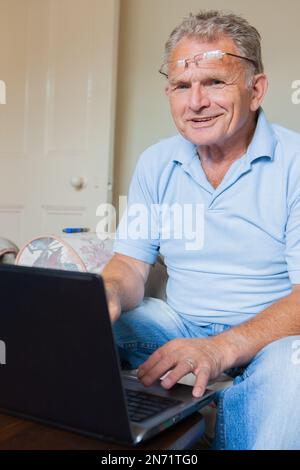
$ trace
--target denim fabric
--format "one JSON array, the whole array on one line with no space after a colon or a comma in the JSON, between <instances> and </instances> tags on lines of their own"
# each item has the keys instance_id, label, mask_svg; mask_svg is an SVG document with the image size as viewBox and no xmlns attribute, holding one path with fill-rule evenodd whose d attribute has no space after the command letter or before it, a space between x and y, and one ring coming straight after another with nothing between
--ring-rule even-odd
<instances>
[{"instance_id":1,"label":"denim fabric","mask_svg":"<svg viewBox=\"0 0 300 470\"><path fill-rule=\"evenodd\" d=\"M300 336L291 336L271 343L261 350L245 368L237 368L226 372L235 377L233 385L219 393L218 400L218 412L215 441L213 445L214 449L246 450L257 449L300 449L300 414L298 401L300 396L300 361L292 361L295 342L300 340ZM123 366L127 368L136 368L143 362L159 347L169 341L178 337L193 338L203 338L218 334L228 329L229 325L215 324L208 324L204 326L200 326L173 311L171 307L159 299L146 298L139 307L129 312L123 313L118 321L114 326L114 332Z\"/></svg>"},{"instance_id":2,"label":"denim fabric","mask_svg":"<svg viewBox=\"0 0 300 470\"><path fill-rule=\"evenodd\" d=\"M300 363L293 360L294 346L295 342L300 340L300 336L289 336L269 344L258 353L240 375L235 378L233 385L220 393L218 403L218 415L214 449L245 450L291 450L300 449L300 412L299 408L300 386Z\"/></svg>"}]
</instances>

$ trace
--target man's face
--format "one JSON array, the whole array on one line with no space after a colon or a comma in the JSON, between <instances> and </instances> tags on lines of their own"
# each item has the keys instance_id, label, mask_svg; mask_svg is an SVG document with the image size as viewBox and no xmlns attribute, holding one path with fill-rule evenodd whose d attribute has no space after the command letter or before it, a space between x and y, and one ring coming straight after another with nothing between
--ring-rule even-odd
<instances>
[{"instance_id":1,"label":"man's face","mask_svg":"<svg viewBox=\"0 0 300 470\"><path fill-rule=\"evenodd\" d=\"M243 134L246 128L253 125L254 113L259 107L251 100L252 90L247 86L246 73L247 61L226 55L221 59L203 61L198 64L190 63L188 68L180 70L173 64L180 59L192 58L202 52L218 50L241 55L230 38L224 36L218 40L209 43L200 41L194 38L184 38L177 44L170 57L171 64L169 68L169 84L166 91L169 98L173 119L180 133L187 139L197 146L228 146Z\"/></svg>"}]
</instances>

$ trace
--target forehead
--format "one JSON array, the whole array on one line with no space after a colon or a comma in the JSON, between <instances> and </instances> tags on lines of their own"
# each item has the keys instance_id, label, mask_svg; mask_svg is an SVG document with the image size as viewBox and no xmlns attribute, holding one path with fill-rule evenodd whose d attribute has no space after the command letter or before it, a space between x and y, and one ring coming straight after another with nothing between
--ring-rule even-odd
<instances>
[{"instance_id":1,"label":"forehead","mask_svg":"<svg viewBox=\"0 0 300 470\"><path fill-rule=\"evenodd\" d=\"M219 49L224 51L239 54L238 50L235 44L232 39L228 36L223 35L217 39L209 42L205 40L199 39L195 37L184 37L177 43L170 56L171 61L181 58L193 57L194 55L211 50L215 50Z\"/></svg>"},{"instance_id":2,"label":"forehead","mask_svg":"<svg viewBox=\"0 0 300 470\"><path fill-rule=\"evenodd\" d=\"M186 37L181 39L177 44L171 53L169 58L170 62L174 64L174 72L175 70L175 63L180 59L185 59L192 58L196 55L204 52L217 50L221 50L225 52L230 52L236 54L240 54L232 39L227 36L223 36L215 40L209 42L193 37ZM225 73L230 72L232 73L236 68L241 66L240 62L234 58L226 55L223 59L214 61L213 63L210 62L202 66L201 69L212 70ZM171 64L171 73L173 68Z\"/></svg>"}]
</instances>

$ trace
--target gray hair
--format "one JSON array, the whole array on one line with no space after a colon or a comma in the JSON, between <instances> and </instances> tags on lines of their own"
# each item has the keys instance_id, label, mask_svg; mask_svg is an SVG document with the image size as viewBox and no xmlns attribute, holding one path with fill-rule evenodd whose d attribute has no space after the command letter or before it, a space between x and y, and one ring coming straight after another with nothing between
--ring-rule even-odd
<instances>
[{"instance_id":1,"label":"gray hair","mask_svg":"<svg viewBox=\"0 0 300 470\"><path fill-rule=\"evenodd\" d=\"M247 61L247 72L248 80L252 79L253 75L264 72L264 68L262 60L261 47L261 37L257 29L249 24L247 20L232 13L228 13L216 10L210 10L206 11L200 11L198 15L191 14L186 18L173 30L165 46L165 63L167 63L171 53L179 41L184 37L197 38L210 42L216 40L221 36L226 35L230 37L236 46L240 54L252 60L254 64Z\"/></svg>"}]
</instances>

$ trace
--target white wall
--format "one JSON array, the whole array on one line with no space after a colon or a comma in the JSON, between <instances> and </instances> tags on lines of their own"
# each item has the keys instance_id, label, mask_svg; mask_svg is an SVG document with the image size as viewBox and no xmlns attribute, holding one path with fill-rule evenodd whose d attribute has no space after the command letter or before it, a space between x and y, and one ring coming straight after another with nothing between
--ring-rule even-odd
<instances>
[{"instance_id":1,"label":"white wall","mask_svg":"<svg viewBox=\"0 0 300 470\"><path fill-rule=\"evenodd\" d=\"M147 147L161 138L174 134L175 130L170 117L166 98L164 96L164 78L157 73L162 60L165 41L173 28L190 12L196 13L202 8L213 8L231 10L246 17L261 33L265 68L270 80L270 88L264 107L270 120L277 122L300 132L300 105L292 104L292 81L300 80L299 41L299 32L300 4L299 0L254 0L250 1L232 0L161 0L121 0L117 114L114 198L116 203L119 194L126 194L129 182L139 154Z\"/></svg>"}]
</instances>

